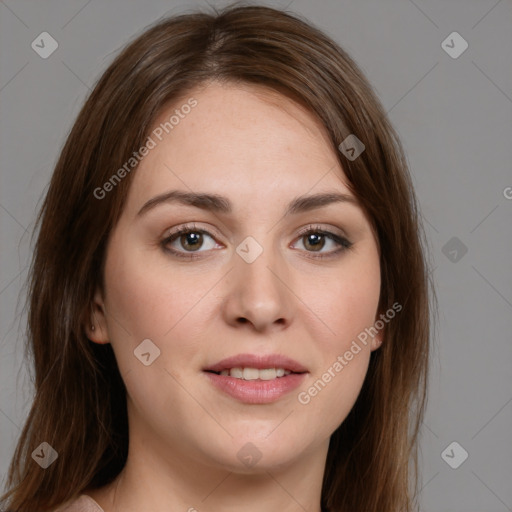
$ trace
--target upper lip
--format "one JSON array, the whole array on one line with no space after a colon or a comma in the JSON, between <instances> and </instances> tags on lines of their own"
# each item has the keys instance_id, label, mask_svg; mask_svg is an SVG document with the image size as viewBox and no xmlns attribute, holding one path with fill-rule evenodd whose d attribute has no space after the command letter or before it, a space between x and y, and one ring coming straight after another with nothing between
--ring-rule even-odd
<instances>
[{"instance_id":1,"label":"upper lip","mask_svg":"<svg viewBox=\"0 0 512 512\"><path fill-rule=\"evenodd\" d=\"M308 371L306 368L296 361L286 356L274 354L265 355L257 354L248 354L240 354L226 358L208 367L204 368L205 371L219 372L233 368L254 368L258 369L281 368L296 373L304 373Z\"/></svg>"}]
</instances>

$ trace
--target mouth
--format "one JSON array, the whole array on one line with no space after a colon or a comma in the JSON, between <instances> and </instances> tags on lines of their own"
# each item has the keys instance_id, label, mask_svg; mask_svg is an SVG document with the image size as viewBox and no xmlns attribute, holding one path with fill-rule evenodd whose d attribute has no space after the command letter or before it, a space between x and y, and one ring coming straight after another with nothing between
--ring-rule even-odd
<instances>
[{"instance_id":1,"label":"mouth","mask_svg":"<svg viewBox=\"0 0 512 512\"><path fill-rule=\"evenodd\" d=\"M291 374L292 373L303 373L301 372L295 372L282 368L269 368L261 369L248 367L244 368L240 367L233 367L235 368L225 369L219 372L208 370L207 371L222 376L227 376L247 381L260 380L266 381L273 380L277 378L281 378Z\"/></svg>"},{"instance_id":2,"label":"mouth","mask_svg":"<svg viewBox=\"0 0 512 512\"><path fill-rule=\"evenodd\" d=\"M308 371L308 370L297 362L287 357L276 355L265 356L248 354L240 354L240 355L223 360L203 370L213 385L219 390L244 403L259 404L274 402L300 385Z\"/></svg>"},{"instance_id":3,"label":"mouth","mask_svg":"<svg viewBox=\"0 0 512 512\"><path fill-rule=\"evenodd\" d=\"M257 354L240 354L235 356L224 359L211 366L204 369L204 371L223 376L246 380L272 380L278 378L282 378L293 373L302 374L309 370L296 361L288 357L276 354L265 355Z\"/></svg>"}]
</instances>

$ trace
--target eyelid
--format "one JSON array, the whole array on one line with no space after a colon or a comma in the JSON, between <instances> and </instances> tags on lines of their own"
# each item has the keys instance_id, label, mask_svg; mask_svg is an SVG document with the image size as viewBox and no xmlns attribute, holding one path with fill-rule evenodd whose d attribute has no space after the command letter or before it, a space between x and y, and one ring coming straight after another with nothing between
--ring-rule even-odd
<instances>
[{"instance_id":1,"label":"eyelid","mask_svg":"<svg viewBox=\"0 0 512 512\"><path fill-rule=\"evenodd\" d=\"M331 233L341 238L345 238L349 241L348 237L343 230L339 228L331 227L324 227L321 225L312 223L305 226L298 231L297 236L305 235L312 231L317 232L329 234ZM333 233L336 229L338 232Z\"/></svg>"},{"instance_id":2,"label":"eyelid","mask_svg":"<svg viewBox=\"0 0 512 512\"><path fill-rule=\"evenodd\" d=\"M169 228L165 230L163 237L168 238L174 236L179 233L184 232L192 231L197 232L208 234L210 236L214 236L218 238L221 236L218 231L211 227L204 228L199 226L194 222L186 223L181 225L176 228Z\"/></svg>"},{"instance_id":3,"label":"eyelid","mask_svg":"<svg viewBox=\"0 0 512 512\"><path fill-rule=\"evenodd\" d=\"M164 231L163 238L165 239L175 235L183 231L195 231L207 234L211 236L221 237L218 231L211 227L203 228L199 226L194 222L182 224L177 228L168 228ZM299 237L308 233L314 230L320 232L325 232L328 234L333 232L329 230L338 230L335 234L341 238L345 238L350 241L348 236L342 229L335 227L324 227L319 224L311 223L300 228L295 237Z\"/></svg>"}]
</instances>

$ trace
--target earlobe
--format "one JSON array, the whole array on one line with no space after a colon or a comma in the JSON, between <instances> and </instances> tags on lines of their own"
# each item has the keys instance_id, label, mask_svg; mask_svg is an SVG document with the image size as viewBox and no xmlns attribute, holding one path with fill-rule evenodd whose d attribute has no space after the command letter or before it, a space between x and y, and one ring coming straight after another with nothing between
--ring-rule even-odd
<instances>
[{"instance_id":1,"label":"earlobe","mask_svg":"<svg viewBox=\"0 0 512 512\"><path fill-rule=\"evenodd\" d=\"M379 337L375 337L372 342L372 351L375 350L379 349L382 344L383 341L381 336L377 336Z\"/></svg>"},{"instance_id":2,"label":"earlobe","mask_svg":"<svg viewBox=\"0 0 512 512\"><path fill-rule=\"evenodd\" d=\"M105 309L101 293L98 289L95 294L89 315L86 319L84 328L88 339L93 342L100 344L105 344L110 342L108 332L105 313Z\"/></svg>"},{"instance_id":3,"label":"earlobe","mask_svg":"<svg viewBox=\"0 0 512 512\"><path fill-rule=\"evenodd\" d=\"M384 315L378 313L375 318L373 327L376 331L376 335L372 335L371 346L371 351L374 351L380 348L384 340L385 334L387 330L387 327L382 319Z\"/></svg>"}]
</instances>

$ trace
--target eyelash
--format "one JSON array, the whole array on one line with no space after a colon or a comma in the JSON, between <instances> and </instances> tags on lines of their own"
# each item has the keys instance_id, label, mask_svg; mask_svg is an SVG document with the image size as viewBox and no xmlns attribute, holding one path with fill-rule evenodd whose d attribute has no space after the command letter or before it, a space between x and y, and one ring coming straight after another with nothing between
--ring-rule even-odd
<instances>
[{"instance_id":1,"label":"eyelash","mask_svg":"<svg viewBox=\"0 0 512 512\"><path fill-rule=\"evenodd\" d=\"M313 253L309 256L316 259L325 259L337 256L338 254L342 253L351 248L353 244L348 239L314 225L310 225L302 229L298 234L299 239L311 234L317 234L322 235L333 241L340 246L340 248L325 255L326 254L315 255L313 251L305 251ZM170 234L164 239L161 242L162 249L166 252L183 259L189 260L193 260L203 257L195 252L184 252L170 249L167 245L184 234L194 233L205 234L213 238L215 236L208 231L197 227L194 223L193 225L185 225ZM196 251L199 252L206 252L204 251Z\"/></svg>"}]
</instances>

